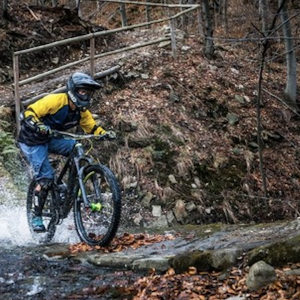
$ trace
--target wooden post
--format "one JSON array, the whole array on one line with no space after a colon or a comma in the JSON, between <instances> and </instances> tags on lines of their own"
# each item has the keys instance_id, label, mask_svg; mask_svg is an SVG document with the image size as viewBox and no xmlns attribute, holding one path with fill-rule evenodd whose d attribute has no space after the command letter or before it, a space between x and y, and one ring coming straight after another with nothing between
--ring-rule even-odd
<instances>
[{"instance_id":1,"label":"wooden post","mask_svg":"<svg viewBox=\"0 0 300 300\"><path fill-rule=\"evenodd\" d=\"M19 86L19 59L18 55L14 55L13 58L13 62L14 80L14 87L15 105L15 114L16 122L17 134L19 133L20 129L20 117L21 107L20 103Z\"/></svg>"},{"instance_id":2,"label":"wooden post","mask_svg":"<svg viewBox=\"0 0 300 300\"><path fill-rule=\"evenodd\" d=\"M94 37L90 39L90 75L93 79L94 76L95 70L95 39Z\"/></svg>"}]
</instances>

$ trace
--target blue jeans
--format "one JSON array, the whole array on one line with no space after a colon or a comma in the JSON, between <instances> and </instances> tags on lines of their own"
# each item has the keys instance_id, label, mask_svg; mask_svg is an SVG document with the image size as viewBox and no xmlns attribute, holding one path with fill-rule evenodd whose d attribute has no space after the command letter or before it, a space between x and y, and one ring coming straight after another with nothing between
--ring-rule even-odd
<instances>
[{"instance_id":1,"label":"blue jeans","mask_svg":"<svg viewBox=\"0 0 300 300\"><path fill-rule=\"evenodd\" d=\"M43 179L48 179L53 180L54 176L54 173L49 161L48 154L51 153L67 156L70 154L76 142L72 140L61 139L57 138L51 138L49 142L45 144L32 146L28 146L23 143L19 143L21 149L24 154L33 168L34 176L37 181Z\"/></svg>"}]
</instances>

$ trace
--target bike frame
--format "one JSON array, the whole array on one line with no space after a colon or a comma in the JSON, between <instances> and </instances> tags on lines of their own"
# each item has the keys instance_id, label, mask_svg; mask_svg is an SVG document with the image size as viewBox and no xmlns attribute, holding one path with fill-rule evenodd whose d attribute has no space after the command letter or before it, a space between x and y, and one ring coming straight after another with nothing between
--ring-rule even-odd
<instances>
[{"instance_id":1,"label":"bike frame","mask_svg":"<svg viewBox=\"0 0 300 300\"><path fill-rule=\"evenodd\" d=\"M64 215L68 214L72 207L73 201L76 201L78 194L79 189L80 189L83 200L86 207L89 207L90 205L86 192L84 185L84 179L83 175L85 170L88 166L93 164L94 160L90 157L84 154L83 145L77 140L72 152L65 162L63 167L59 173L56 181L57 185L61 184L63 182L63 178L69 170L68 181L66 195L66 200L63 205L64 209ZM101 199L101 193L97 185L95 188L97 198ZM78 189L76 188L74 193L74 188L76 184L76 178L78 179L79 187Z\"/></svg>"}]
</instances>

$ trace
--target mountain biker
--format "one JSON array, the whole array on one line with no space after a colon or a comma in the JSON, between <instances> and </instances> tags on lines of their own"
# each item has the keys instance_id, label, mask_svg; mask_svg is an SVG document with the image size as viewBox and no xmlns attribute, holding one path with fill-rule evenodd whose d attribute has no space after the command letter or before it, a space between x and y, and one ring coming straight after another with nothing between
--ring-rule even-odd
<instances>
[{"instance_id":1,"label":"mountain biker","mask_svg":"<svg viewBox=\"0 0 300 300\"><path fill-rule=\"evenodd\" d=\"M92 97L95 91L100 89L101 85L92 79L89 75L80 72L76 72L68 79L65 93L54 94L50 94L30 105L26 109L21 115L21 127L18 139L19 145L22 151L32 167L34 175L37 185L35 189L36 201L34 216L32 220L33 230L37 232L44 232L45 228L42 218L42 211L47 195L49 189L53 185L54 173L49 161L48 154L53 153L68 156L74 147L75 141L54 137L52 135L52 129L64 131L79 125L85 133L100 135L107 134L108 138L112 139L116 137L115 132L111 131L106 131L101 127L97 125L91 113L88 109L91 103Z\"/></svg>"}]
</instances>

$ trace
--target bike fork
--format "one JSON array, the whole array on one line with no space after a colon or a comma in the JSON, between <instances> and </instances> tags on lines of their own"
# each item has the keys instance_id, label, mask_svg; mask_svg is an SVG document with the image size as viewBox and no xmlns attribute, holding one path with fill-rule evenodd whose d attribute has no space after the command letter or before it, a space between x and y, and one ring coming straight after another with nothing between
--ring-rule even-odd
<instances>
[{"instance_id":1,"label":"bike fork","mask_svg":"<svg viewBox=\"0 0 300 300\"><path fill-rule=\"evenodd\" d=\"M97 176L94 172L90 174L88 174L83 180L83 175L82 177L83 172L78 173L80 174L79 179L78 177L79 183L81 196L82 196L85 207L93 208L91 206L95 205L95 203L90 203L90 201L88 199L84 183L85 183L85 180L88 179L89 176L91 176L92 181L95 194L96 194L96 200L97 198L100 203L101 197L101 192L99 186L96 182L97 182ZM80 171L82 171L81 169Z\"/></svg>"}]
</instances>

